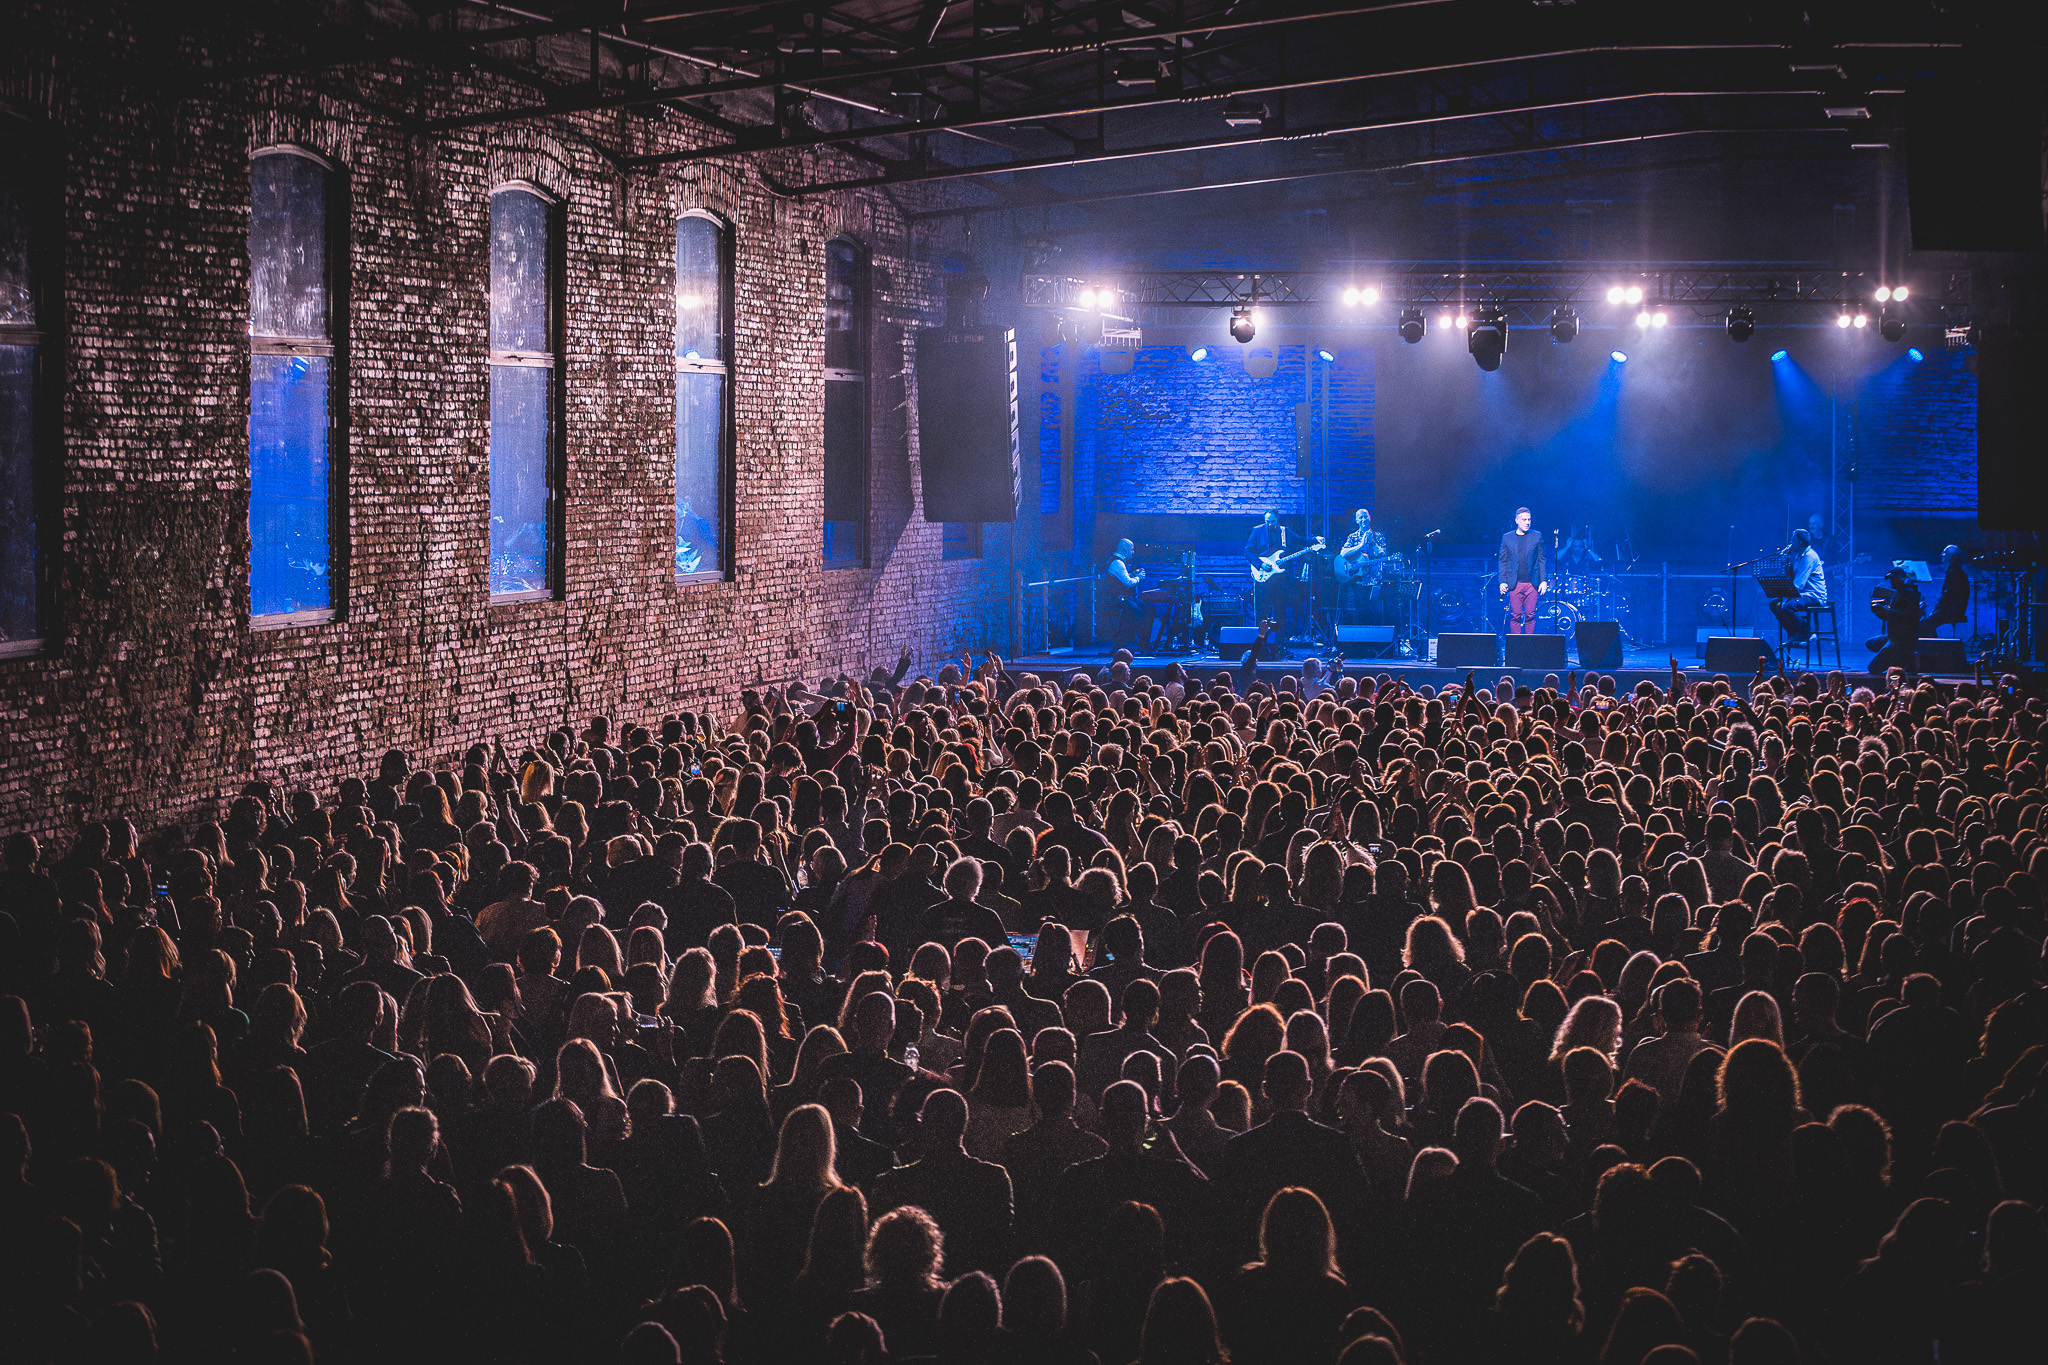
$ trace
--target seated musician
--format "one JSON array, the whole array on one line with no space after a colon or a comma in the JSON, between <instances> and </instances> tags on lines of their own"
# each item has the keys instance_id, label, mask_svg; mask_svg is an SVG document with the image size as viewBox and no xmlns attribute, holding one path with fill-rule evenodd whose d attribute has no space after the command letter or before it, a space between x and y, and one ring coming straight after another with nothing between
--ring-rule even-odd
<instances>
[{"instance_id":1,"label":"seated musician","mask_svg":"<svg viewBox=\"0 0 2048 1365\"><path fill-rule=\"evenodd\" d=\"M1943 549L1941 558L1944 574L1942 586L1933 611L1922 625L1931 634L1943 625L1963 625L1968 622L1971 590L1970 580L1962 564L1963 555L1959 546L1951 544Z\"/></svg>"},{"instance_id":2,"label":"seated musician","mask_svg":"<svg viewBox=\"0 0 2048 1365\"><path fill-rule=\"evenodd\" d=\"M1110 628L1111 638L1123 646L1149 641L1153 610L1138 598L1139 576L1130 564L1135 554L1135 544L1127 537L1117 542L1111 559L1104 568L1105 596L1111 613Z\"/></svg>"},{"instance_id":3,"label":"seated musician","mask_svg":"<svg viewBox=\"0 0 2048 1365\"><path fill-rule=\"evenodd\" d=\"M1354 529L1342 544L1338 552L1339 559L1347 562L1356 570L1340 590L1340 610L1352 621L1357 621L1369 601L1377 599L1384 566L1374 562L1384 560L1388 554L1386 538L1373 529L1371 513L1367 508L1359 507L1354 514Z\"/></svg>"},{"instance_id":4,"label":"seated musician","mask_svg":"<svg viewBox=\"0 0 2048 1365\"><path fill-rule=\"evenodd\" d=\"M1585 574L1595 572L1603 561L1594 548L1593 527L1589 524L1584 527L1573 526L1566 543L1557 556L1557 566L1568 573Z\"/></svg>"},{"instance_id":5,"label":"seated musician","mask_svg":"<svg viewBox=\"0 0 2048 1365\"><path fill-rule=\"evenodd\" d=\"M1873 590L1871 606L1873 613L1886 622L1884 647L1875 654L1869 667L1871 672L1880 674L1892 667L1902 668L1909 677L1917 674L1917 643L1922 622L1922 602L1917 585L1909 571L1895 567L1886 575L1891 591Z\"/></svg>"},{"instance_id":6,"label":"seated musician","mask_svg":"<svg viewBox=\"0 0 2048 1365\"><path fill-rule=\"evenodd\" d=\"M1793 591L1789 597L1774 600L1770 606L1784 628L1787 642L1802 644L1811 632L1804 614L1797 607L1825 605L1828 601L1825 574L1821 559L1813 548L1811 532L1804 527L1793 531L1790 571Z\"/></svg>"}]
</instances>

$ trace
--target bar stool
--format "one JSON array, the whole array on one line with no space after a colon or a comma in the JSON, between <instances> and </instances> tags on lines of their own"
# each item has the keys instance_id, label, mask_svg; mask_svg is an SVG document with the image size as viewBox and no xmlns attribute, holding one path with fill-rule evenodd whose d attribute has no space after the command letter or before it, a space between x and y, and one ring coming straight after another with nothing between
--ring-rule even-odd
<instances>
[{"instance_id":1,"label":"bar stool","mask_svg":"<svg viewBox=\"0 0 2048 1365\"><path fill-rule=\"evenodd\" d=\"M1804 640L1804 667L1811 669L1815 666L1817 654L1824 660L1824 646L1832 642L1836 658L1836 669L1843 667L1838 625L1837 603L1831 601L1824 603L1789 603L1789 609L1801 616L1808 630ZM1786 641L1781 627L1780 657L1784 658Z\"/></svg>"}]
</instances>

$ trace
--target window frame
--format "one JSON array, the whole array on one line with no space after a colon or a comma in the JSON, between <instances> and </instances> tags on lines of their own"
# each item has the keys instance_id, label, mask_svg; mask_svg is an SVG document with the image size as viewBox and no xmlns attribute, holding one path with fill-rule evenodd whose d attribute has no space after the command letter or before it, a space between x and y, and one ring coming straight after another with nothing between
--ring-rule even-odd
<instances>
[{"instance_id":1,"label":"window frame","mask_svg":"<svg viewBox=\"0 0 2048 1365\"><path fill-rule=\"evenodd\" d=\"M265 156L292 155L314 162L327 173L323 244L327 260L327 337L299 338L248 335L250 358L260 355L317 356L329 359L328 420L328 542L329 606L286 613L255 614L252 601L247 620L252 633L328 625L344 619L348 584L349 393L347 332L349 315L348 280L348 179L342 167L331 158L295 142L254 147L249 154L249 167ZM253 535L248 569L253 580Z\"/></svg>"},{"instance_id":2,"label":"window frame","mask_svg":"<svg viewBox=\"0 0 2048 1365\"><path fill-rule=\"evenodd\" d=\"M983 559L985 551L984 532L985 524L980 522L964 523L941 522L941 563L957 563L968 562ZM947 553L948 528L957 526L966 528L962 536L968 548L964 553Z\"/></svg>"},{"instance_id":3,"label":"window frame","mask_svg":"<svg viewBox=\"0 0 2048 1365\"><path fill-rule=\"evenodd\" d=\"M486 368L533 368L551 370L549 426L545 454L549 499L548 518L549 551L545 587L502 593L489 589L490 495L488 484L490 439L490 373L486 375L485 412L486 444L485 534L487 603L491 606L563 600L566 596L566 504L567 498L565 345L566 335L566 199L531 180L514 178L492 186L486 197L485 326ZM545 314L550 348L547 352L499 351L492 346L491 293L489 283L492 250L490 216L495 199L503 193L527 193L539 200L545 211L547 245Z\"/></svg>"},{"instance_id":4,"label":"window frame","mask_svg":"<svg viewBox=\"0 0 2048 1365\"><path fill-rule=\"evenodd\" d=\"M733 221L708 208L694 206L682 209L677 216L678 232L685 221L696 218L711 223L718 233L717 264L720 294L720 329L725 355L718 360L688 359L679 354L673 356L677 378L690 374L717 374L723 377L719 461L719 561L717 566L687 574L674 569L675 528L672 523L669 541L671 579L677 586L731 581L736 561L734 539L736 524L736 427L735 376L737 344L735 335L736 231ZM679 404L674 414L675 438L679 444L683 414ZM679 311L680 278L674 280L670 298ZM679 266L678 253L672 252L671 266ZM671 333L681 330L679 316Z\"/></svg>"},{"instance_id":5,"label":"window frame","mask_svg":"<svg viewBox=\"0 0 2048 1365\"><path fill-rule=\"evenodd\" d=\"M53 123L0 104L0 136L14 146L24 194L24 218L28 233L26 259L36 320L32 325L0 324L0 343L34 348L34 366L29 390L33 406L29 448L34 551L33 581L37 630L33 637L0 642L0 662L46 657L64 635L56 591L63 510L65 327L63 275L65 150L61 132Z\"/></svg>"},{"instance_id":6,"label":"window frame","mask_svg":"<svg viewBox=\"0 0 2048 1365\"><path fill-rule=\"evenodd\" d=\"M860 421L860 515L858 521L858 547L853 558L824 559L824 526L828 518L821 516L819 548L822 568L830 572L871 568L873 421L872 404L873 256L866 244L848 232L828 238L824 246L824 281L828 311L831 282L831 250L842 244L852 249L855 266L854 325L848 329L854 336L859 368L821 366L822 382L828 386L834 383L858 384ZM823 461L821 457L821 514L823 510Z\"/></svg>"}]
</instances>

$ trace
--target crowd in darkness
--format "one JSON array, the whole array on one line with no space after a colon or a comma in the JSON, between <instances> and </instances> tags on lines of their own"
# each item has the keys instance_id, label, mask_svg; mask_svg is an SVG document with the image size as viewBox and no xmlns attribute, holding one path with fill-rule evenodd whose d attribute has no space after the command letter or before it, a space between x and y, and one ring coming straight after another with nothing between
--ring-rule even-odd
<instances>
[{"instance_id":1,"label":"crowd in darkness","mask_svg":"<svg viewBox=\"0 0 2048 1365\"><path fill-rule=\"evenodd\" d=\"M895 672L770 690L647 725L598 719L417 764L405 751L321 791L251 781L208 822L140 832L130 817L83 821L56 845L8 836L0 882L0 1353L17 1362L369 1362L1056 1365L1811 1365L2035 1359L2048 1335L2048 999L2042 977L2044 708L2009 685L1669 677L1618 690L1610 677L1423 689L1373 676L1130 673L1041 677L972 657L911 679L907 652Z\"/></svg>"}]
</instances>

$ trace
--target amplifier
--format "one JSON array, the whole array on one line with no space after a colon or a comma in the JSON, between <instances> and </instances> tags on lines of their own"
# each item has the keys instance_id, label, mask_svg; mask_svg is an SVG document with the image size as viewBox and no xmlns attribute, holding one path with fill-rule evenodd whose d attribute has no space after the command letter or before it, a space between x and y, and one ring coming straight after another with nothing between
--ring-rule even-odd
<instances>
[{"instance_id":1,"label":"amplifier","mask_svg":"<svg viewBox=\"0 0 2048 1365\"><path fill-rule=\"evenodd\" d=\"M1934 673L1948 675L1968 675L1971 670L1966 656L1966 640L1941 637L1922 637L1917 640L1916 651L1918 668L1921 673Z\"/></svg>"},{"instance_id":2,"label":"amplifier","mask_svg":"<svg viewBox=\"0 0 2048 1365\"><path fill-rule=\"evenodd\" d=\"M1567 664L1567 636L1552 634L1511 634L1505 636L1505 658L1507 666L1520 668L1564 669Z\"/></svg>"},{"instance_id":3,"label":"amplifier","mask_svg":"<svg viewBox=\"0 0 2048 1365\"><path fill-rule=\"evenodd\" d=\"M1500 638L1491 633L1459 633L1443 632L1437 637L1435 661L1438 667L1491 667L1498 664L1500 656Z\"/></svg>"}]
</instances>

